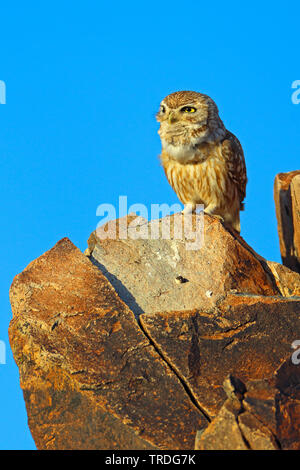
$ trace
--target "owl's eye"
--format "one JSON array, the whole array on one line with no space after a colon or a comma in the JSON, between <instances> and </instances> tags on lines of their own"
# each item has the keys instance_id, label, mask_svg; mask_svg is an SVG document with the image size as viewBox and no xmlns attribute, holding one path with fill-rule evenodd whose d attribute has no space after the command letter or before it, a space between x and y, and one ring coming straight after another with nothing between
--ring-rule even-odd
<instances>
[{"instance_id":1,"label":"owl's eye","mask_svg":"<svg viewBox=\"0 0 300 470\"><path fill-rule=\"evenodd\" d=\"M181 107L181 112L186 113L192 113L196 112L196 108L194 107L186 106L182 108Z\"/></svg>"},{"instance_id":2,"label":"owl's eye","mask_svg":"<svg viewBox=\"0 0 300 470\"><path fill-rule=\"evenodd\" d=\"M165 113L165 106L161 105L160 108L159 112L161 113Z\"/></svg>"}]
</instances>

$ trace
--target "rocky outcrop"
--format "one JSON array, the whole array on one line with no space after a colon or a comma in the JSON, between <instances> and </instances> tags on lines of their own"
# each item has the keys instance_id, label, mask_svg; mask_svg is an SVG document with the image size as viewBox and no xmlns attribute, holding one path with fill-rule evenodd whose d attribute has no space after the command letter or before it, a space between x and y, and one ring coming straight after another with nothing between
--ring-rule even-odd
<instances>
[{"instance_id":1,"label":"rocky outcrop","mask_svg":"<svg viewBox=\"0 0 300 470\"><path fill-rule=\"evenodd\" d=\"M207 426L207 419L187 394L183 385L167 364L156 351L138 325L133 314L118 296L113 288L99 270L67 239L63 239L49 251L33 262L14 280L10 293L11 302L14 316L9 329L11 346L20 371L20 379L26 404L30 429L39 449L118 449L193 448L196 429Z\"/></svg>"},{"instance_id":2,"label":"rocky outcrop","mask_svg":"<svg viewBox=\"0 0 300 470\"><path fill-rule=\"evenodd\" d=\"M18 366L28 415L29 426L38 449L298 449L300 440L299 409L300 367L292 359L294 340L300 340L300 274L283 265L263 259L238 235L212 216L195 215L191 217L189 231L183 231L183 215L176 214L150 223L134 215L106 224L91 234L85 255L66 238L35 260L13 280L10 293L13 316L9 330L10 343Z\"/></svg>"},{"instance_id":3,"label":"rocky outcrop","mask_svg":"<svg viewBox=\"0 0 300 470\"><path fill-rule=\"evenodd\" d=\"M274 184L274 197L275 203L281 254L283 264L296 272L300 273L300 170L287 173L281 173L276 176Z\"/></svg>"}]
</instances>

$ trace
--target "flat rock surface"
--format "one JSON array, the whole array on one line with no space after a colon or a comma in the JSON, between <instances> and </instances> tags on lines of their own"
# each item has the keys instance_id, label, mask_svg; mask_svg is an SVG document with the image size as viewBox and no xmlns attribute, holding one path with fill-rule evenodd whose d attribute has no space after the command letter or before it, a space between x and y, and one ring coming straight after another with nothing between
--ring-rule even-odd
<instances>
[{"instance_id":1,"label":"flat rock surface","mask_svg":"<svg viewBox=\"0 0 300 470\"><path fill-rule=\"evenodd\" d=\"M118 230L114 232L113 227L114 221L106 225L106 231L110 236L105 239L101 239L105 233L103 226L93 233L89 240L87 253L115 288L121 297L137 316L142 313L151 313L159 311L184 310L195 308L206 310L211 308L232 289L239 292L266 295L277 295L279 291L273 278L264 268L259 257L244 241L240 236L227 230L217 218L206 215L192 215L191 233L198 233L199 238L189 239L190 233L180 239L176 235L183 223L183 217L180 213L150 222L138 219L134 227L134 217L118 219L124 228L129 227L126 238L121 238ZM148 238L138 239L138 227L140 227L140 235ZM156 233L161 234L159 239L153 237ZM165 230L169 223L170 231ZM186 234L183 227L181 233Z\"/></svg>"}]
</instances>

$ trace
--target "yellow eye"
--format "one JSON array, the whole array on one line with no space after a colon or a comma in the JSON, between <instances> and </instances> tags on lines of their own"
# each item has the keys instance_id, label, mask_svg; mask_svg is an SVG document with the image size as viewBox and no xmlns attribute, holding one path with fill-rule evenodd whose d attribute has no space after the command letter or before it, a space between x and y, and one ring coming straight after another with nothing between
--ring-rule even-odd
<instances>
[{"instance_id":1,"label":"yellow eye","mask_svg":"<svg viewBox=\"0 0 300 470\"><path fill-rule=\"evenodd\" d=\"M181 107L181 112L186 113L192 113L196 112L196 108L187 106L186 106L182 108Z\"/></svg>"}]
</instances>

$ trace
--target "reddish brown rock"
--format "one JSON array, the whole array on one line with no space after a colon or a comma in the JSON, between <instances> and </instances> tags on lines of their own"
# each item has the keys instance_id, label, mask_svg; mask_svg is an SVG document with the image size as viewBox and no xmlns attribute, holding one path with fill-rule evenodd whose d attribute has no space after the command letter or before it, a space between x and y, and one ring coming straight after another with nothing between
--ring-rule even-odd
<instances>
[{"instance_id":1,"label":"reddish brown rock","mask_svg":"<svg viewBox=\"0 0 300 470\"><path fill-rule=\"evenodd\" d=\"M134 227L132 218L119 220L123 227L129 226L127 238L123 234L121 238L119 231L114 231L115 220L101 227L91 235L87 253L92 261L98 266L115 288L126 304L138 315L144 312L148 314L158 311L185 310L196 308L203 310L209 310L232 289L239 292L264 295L278 295L279 291L270 272L266 271L261 260L264 260L252 250L241 237L227 230L218 219L204 215L203 240L202 247L200 235L198 250L190 249L190 241L187 236L180 238L176 237L184 217L178 213L172 216L149 222L138 218ZM192 220L192 230L196 231L197 224L199 225L197 234L201 233L201 215L193 215ZM144 239L136 239L137 227ZM104 233L109 233L111 238L99 239ZM159 238L150 237L157 232L152 227L158 228ZM170 231L166 234L162 230L170 224Z\"/></svg>"},{"instance_id":2,"label":"reddish brown rock","mask_svg":"<svg viewBox=\"0 0 300 470\"><path fill-rule=\"evenodd\" d=\"M246 448L250 450L300 450L300 375L299 364L294 364L291 357L281 364L270 379L252 380L244 384L236 377L231 376L227 377L224 383L224 390L228 397L221 408L217 415L207 427L196 434L195 449L206 450L240 450ZM242 384L237 391L227 385L234 382Z\"/></svg>"},{"instance_id":3,"label":"reddish brown rock","mask_svg":"<svg viewBox=\"0 0 300 470\"><path fill-rule=\"evenodd\" d=\"M278 390L276 387L275 370L275 374L269 378L252 380L246 383L246 391L243 400L243 408L247 411L263 425L269 429L274 437L277 433L277 422L276 413Z\"/></svg>"},{"instance_id":4,"label":"reddish brown rock","mask_svg":"<svg viewBox=\"0 0 300 470\"><path fill-rule=\"evenodd\" d=\"M38 449L192 449L196 440L196 449L298 449L300 440L299 404L300 366L291 363L292 344L300 338L300 275L280 264L267 261L259 255L238 235L230 231L218 220L210 216L204 216L204 244L201 245L201 215L191 217L192 238L186 233L178 239L178 229L182 224L183 216L176 215L150 222L132 215L118 221L111 221L91 235L85 257L67 238L62 240L52 249L33 262L14 279L10 292L13 317L9 331L11 347L20 371L20 378L27 409L29 425ZM289 187L292 194L297 194L295 181L294 177ZM164 224L170 225L169 237ZM191 249L196 240L200 245Z\"/></svg>"},{"instance_id":5,"label":"reddish brown rock","mask_svg":"<svg viewBox=\"0 0 300 470\"><path fill-rule=\"evenodd\" d=\"M132 312L120 299L105 277L68 239L63 239L49 251L34 261L14 279L10 292L13 315L9 330L10 343L20 371L20 380L26 404L30 428L38 449L193 449L196 430L206 426L207 420L193 403L178 378L155 350L139 327Z\"/></svg>"},{"instance_id":6,"label":"reddish brown rock","mask_svg":"<svg viewBox=\"0 0 300 470\"><path fill-rule=\"evenodd\" d=\"M276 408L277 430L277 436L283 450L300 450L300 366L299 362L300 354L300 350L298 345L298 350L295 351L297 363L293 363L293 354L289 360L288 360L283 363L276 373L276 386L279 391L279 395L277 397Z\"/></svg>"},{"instance_id":7,"label":"reddish brown rock","mask_svg":"<svg viewBox=\"0 0 300 470\"><path fill-rule=\"evenodd\" d=\"M300 272L300 170L299 174L294 177L291 182L291 196L293 213L294 235L294 239L295 255L297 259L298 263L298 272Z\"/></svg>"},{"instance_id":8,"label":"reddish brown rock","mask_svg":"<svg viewBox=\"0 0 300 470\"><path fill-rule=\"evenodd\" d=\"M197 433L195 441L195 450L278 450L279 446L271 431L260 422L257 418L247 411L243 410L242 405L237 400L227 399L216 417L203 432Z\"/></svg>"},{"instance_id":9,"label":"reddish brown rock","mask_svg":"<svg viewBox=\"0 0 300 470\"><path fill-rule=\"evenodd\" d=\"M247 450L249 449L237 421L237 417L242 409L239 400L227 399L216 417L202 433L197 434L195 441L195 450Z\"/></svg>"},{"instance_id":10,"label":"reddish brown rock","mask_svg":"<svg viewBox=\"0 0 300 470\"><path fill-rule=\"evenodd\" d=\"M278 430L278 439L280 440L281 444L283 450L300 450L300 393L298 389L292 396L281 395L278 405L278 419L279 423Z\"/></svg>"},{"instance_id":11,"label":"reddish brown rock","mask_svg":"<svg viewBox=\"0 0 300 470\"><path fill-rule=\"evenodd\" d=\"M261 423L262 422L250 413L246 411L242 413L238 416L238 424L242 434L250 449L253 450L279 450L279 447L275 437L271 431L265 426Z\"/></svg>"},{"instance_id":12,"label":"reddish brown rock","mask_svg":"<svg viewBox=\"0 0 300 470\"><path fill-rule=\"evenodd\" d=\"M284 265L297 272L300 273L300 170L287 173L281 173L276 176L274 183L274 196L280 246L281 257Z\"/></svg>"},{"instance_id":13,"label":"reddish brown rock","mask_svg":"<svg viewBox=\"0 0 300 470\"><path fill-rule=\"evenodd\" d=\"M297 296L300 297L300 274L292 270L281 264L275 262L267 261L267 266L269 267L272 274L275 282L282 296L289 297Z\"/></svg>"},{"instance_id":14,"label":"reddish brown rock","mask_svg":"<svg viewBox=\"0 0 300 470\"><path fill-rule=\"evenodd\" d=\"M291 346L296 337L300 337L300 299L296 300L286 299L282 297L252 296L235 295L231 294L213 310L209 312L203 312L198 310L167 312L140 315L140 321L143 328L160 353L186 384L192 393L199 406L211 419L217 414L226 398L223 388L224 379L229 374L235 375L244 382L271 377L282 362L291 355Z\"/></svg>"}]
</instances>

